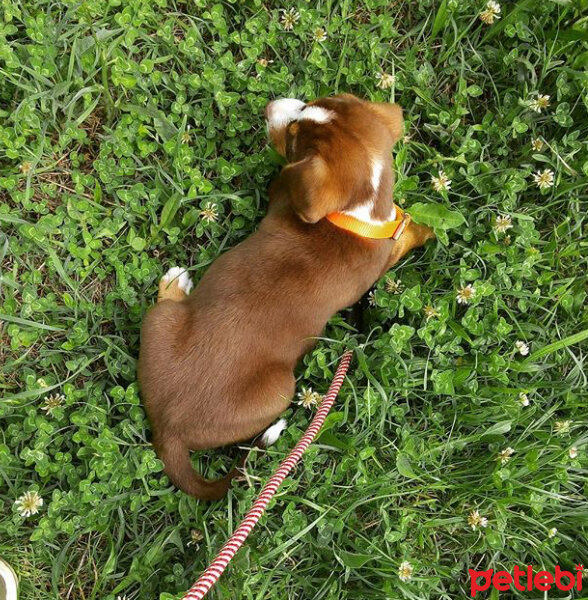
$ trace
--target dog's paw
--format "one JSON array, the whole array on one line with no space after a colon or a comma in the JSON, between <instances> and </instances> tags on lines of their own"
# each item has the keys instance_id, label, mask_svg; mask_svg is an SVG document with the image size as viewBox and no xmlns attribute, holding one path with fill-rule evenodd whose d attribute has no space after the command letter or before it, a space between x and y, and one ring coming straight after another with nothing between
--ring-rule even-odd
<instances>
[{"instance_id":1,"label":"dog's paw","mask_svg":"<svg viewBox=\"0 0 588 600\"><path fill-rule=\"evenodd\" d=\"M176 281L177 283L177 287L187 295L189 294L193 287L193 283L190 278L186 269L185 268L176 266L169 269L161 280L164 285L169 286L171 282Z\"/></svg>"},{"instance_id":2,"label":"dog's paw","mask_svg":"<svg viewBox=\"0 0 588 600\"><path fill-rule=\"evenodd\" d=\"M277 422L266 430L262 436L261 442L266 448L274 444L280 436L281 433L286 429L287 425L287 420L282 418Z\"/></svg>"},{"instance_id":3,"label":"dog's paw","mask_svg":"<svg viewBox=\"0 0 588 600\"><path fill-rule=\"evenodd\" d=\"M158 301L169 300L180 302L184 300L191 291L193 284L185 268L179 267L173 267L162 277L159 283Z\"/></svg>"}]
</instances>

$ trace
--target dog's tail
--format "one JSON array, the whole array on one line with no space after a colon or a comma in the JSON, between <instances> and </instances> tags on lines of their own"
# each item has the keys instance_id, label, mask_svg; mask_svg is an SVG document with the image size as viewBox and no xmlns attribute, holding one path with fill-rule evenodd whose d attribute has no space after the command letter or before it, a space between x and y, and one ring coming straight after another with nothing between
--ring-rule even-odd
<instances>
[{"instance_id":1,"label":"dog's tail","mask_svg":"<svg viewBox=\"0 0 588 600\"><path fill-rule=\"evenodd\" d=\"M166 440L162 443L157 444L158 455L164 464L164 471L174 485L183 491L201 500L217 500L226 495L233 478L240 474L240 470L244 463L246 456L225 476L216 480L208 480L201 476L192 466L188 447L178 438Z\"/></svg>"},{"instance_id":2,"label":"dog's tail","mask_svg":"<svg viewBox=\"0 0 588 600\"><path fill-rule=\"evenodd\" d=\"M159 458L163 461L165 472L174 485L183 491L201 500L217 500L226 495L233 479L238 476L245 465L252 449L256 447L265 448L274 444L287 424L285 419L281 419L276 423L268 428L263 435L253 441L251 448L244 452L238 462L227 475L217 480L208 480L201 476L192 466L188 447L178 438L170 438L163 441L153 440Z\"/></svg>"}]
</instances>

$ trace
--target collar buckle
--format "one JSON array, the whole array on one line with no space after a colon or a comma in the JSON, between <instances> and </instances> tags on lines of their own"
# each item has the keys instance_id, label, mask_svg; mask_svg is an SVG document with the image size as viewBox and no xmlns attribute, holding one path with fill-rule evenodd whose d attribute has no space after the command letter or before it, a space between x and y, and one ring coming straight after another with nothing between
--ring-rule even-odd
<instances>
[{"instance_id":1,"label":"collar buckle","mask_svg":"<svg viewBox=\"0 0 588 600\"><path fill-rule=\"evenodd\" d=\"M406 212L403 211L402 219L395 231L391 237L395 241L399 239L404 232L406 228L410 223L411 219L410 215Z\"/></svg>"}]
</instances>

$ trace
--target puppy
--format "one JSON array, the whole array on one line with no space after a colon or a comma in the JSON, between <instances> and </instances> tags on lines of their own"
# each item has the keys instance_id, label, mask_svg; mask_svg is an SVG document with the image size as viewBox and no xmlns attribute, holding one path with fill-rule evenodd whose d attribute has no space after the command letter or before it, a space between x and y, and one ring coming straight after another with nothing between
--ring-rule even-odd
<instances>
[{"instance_id":1,"label":"puppy","mask_svg":"<svg viewBox=\"0 0 588 600\"><path fill-rule=\"evenodd\" d=\"M355 303L401 257L434 236L431 229L412 223L391 200L394 177L390 160L393 145L403 133L402 109L395 104L373 103L345 94L309 102L283 98L269 103L265 113L270 139L288 163L269 187L269 211L254 234L213 262L194 290L185 270L174 268L160 281L158 303L146 313L142 328L138 374L143 400L152 428L154 446L172 483L187 493L205 501L223 497L238 469L218 481L206 480L191 467L190 450L209 449L248 440L267 428L288 406L295 392L294 366L310 348L334 313Z\"/></svg>"}]
</instances>

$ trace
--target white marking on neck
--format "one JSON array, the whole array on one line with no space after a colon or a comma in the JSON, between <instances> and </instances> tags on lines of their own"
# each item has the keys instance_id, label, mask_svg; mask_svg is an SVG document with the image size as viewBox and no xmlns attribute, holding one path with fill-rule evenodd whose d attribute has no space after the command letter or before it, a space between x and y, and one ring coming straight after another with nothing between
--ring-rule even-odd
<instances>
[{"instance_id":1,"label":"white marking on neck","mask_svg":"<svg viewBox=\"0 0 588 600\"><path fill-rule=\"evenodd\" d=\"M372 216L374 205L374 200L373 198L348 210L343 211L343 213L353 217L363 222L371 224L379 225L396 219L396 206L392 204L389 216L383 220L377 219Z\"/></svg>"},{"instance_id":2,"label":"white marking on neck","mask_svg":"<svg viewBox=\"0 0 588 600\"><path fill-rule=\"evenodd\" d=\"M371 182L374 192L373 196L366 201L349 210L343 212L359 220L367 223L379 225L396 219L396 208L393 203L390 209L390 214L383 220L375 219L372 215L379 188L384 167L384 162L380 159L372 159L371 162L372 167Z\"/></svg>"},{"instance_id":3,"label":"white marking on neck","mask_svg":"<svg viewBox=\"0 0 588 600\"><path fill-rule=\"evenodd\" d=\"M377 194L379 188L384 165L383 161L379 159L372 159L372 170L371 181L373 189L375 194Z\"/></svg>"},{"instance_id":4,"label":"white marking on neck","mask_svg":"<svg viewBox=\"0 0 588 600\"><path fill-rule=\"evenodd\" d=\"M298 118L299 121L304 120L309 120L318 123L327 123L331 121L334 117L334 112L319 106L308 106L305 110L301 112Z\"/></svg>"}]
</instances>

